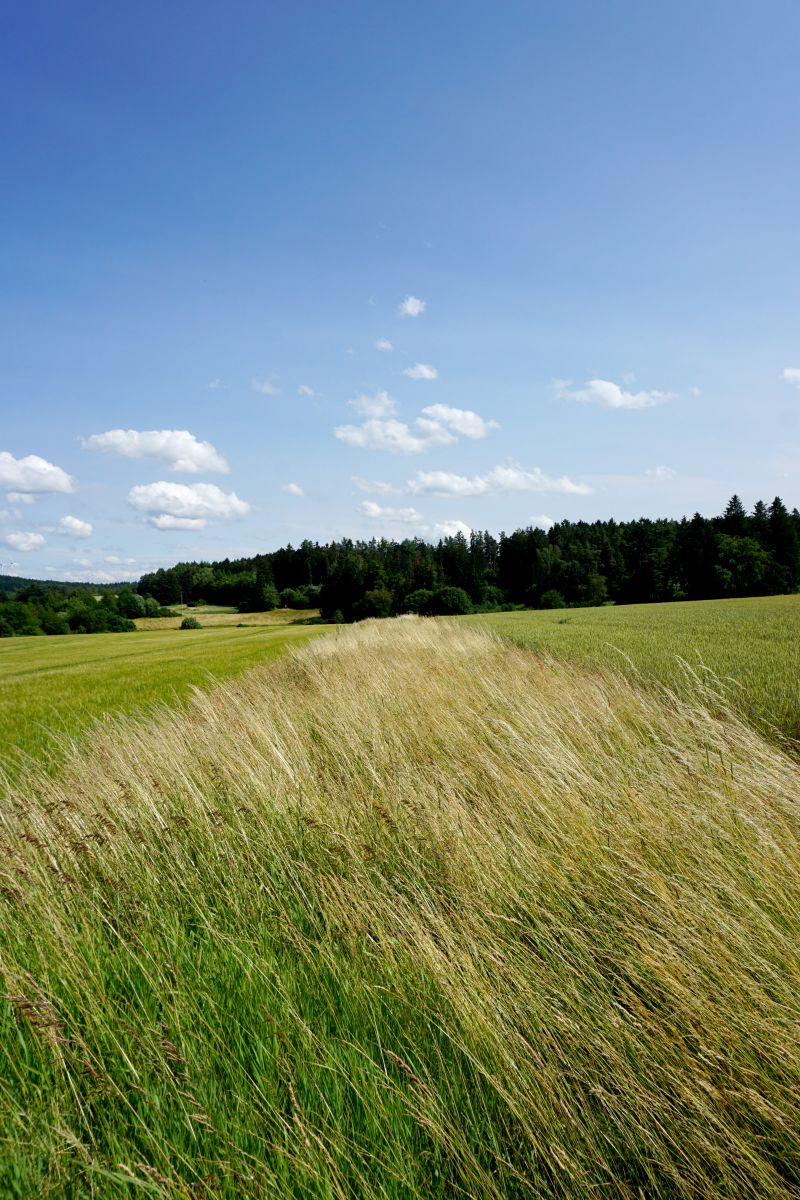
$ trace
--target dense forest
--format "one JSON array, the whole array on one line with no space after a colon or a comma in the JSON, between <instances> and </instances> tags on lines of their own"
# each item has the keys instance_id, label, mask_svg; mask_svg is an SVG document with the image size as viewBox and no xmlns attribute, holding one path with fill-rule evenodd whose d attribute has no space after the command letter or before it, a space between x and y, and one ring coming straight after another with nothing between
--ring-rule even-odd
<instances>
[{"instance_id":1,"label":"dense forest","mask_svg":"<svg viewBox=\"0 0 800 1200\"><path fill-rule=\"evenodd\" d=\"M234 561L181 563L142 577L138 584L98 587L15 579L16 590L0 588L0 637L133 631L135 617L166 615L166 606L182 601L192 607L205 603L237 607L241 612L266 610L280 605L297 609L320 608L322 619L346 622L407 612L445 615L519 607L546 608L642 603L790 593L800 590L800 512L789 512L779 497L769 505L759 502L749 515L735 495L721 516L709 520L696 513L692 519L557 523L547 531L531 527L495 538L486 531L446 538L433 545L423 540L311 543Z\"/></svg>"},{"instance_id":2,"label":"dense forest","mask_svg":"<svg viewBox=\"0 0 800 1200\"><path fill-rule=\"evenodd\" d=\"M552 607L642 603L786 593L800 590L800 512L789 512L779 497L769 505L760 501L749 515L736 495L720 517L707 519L696 513L692 519L555 523L550 529L528 528L497 538L483 531L447 538L434 545L421 540L355 542L345 539L324 546L308 541L267 554L233 561L184 563L141 577L137 592L166 606L179 600L239 606L241 611L265 609L279 604L295 608L320 607L324 618L348 621L409 611L448 614L509 606Z\"/></svg>"},{"instance_id":3,"label":"dense forest","mask_svg":"<svg viewBox=\"0 0 800 1200\"><path fill-rule=\"evenodd\" d=\"M135 631L134 617L162 615L162 609L155 600L146 600L127 585L116 585L118 592L106 589L99 593L97 587L75 587L47 582L17 580L25 585L12 592L0 590L0 637L54 635Z\"/></svg>"}]
</instances>

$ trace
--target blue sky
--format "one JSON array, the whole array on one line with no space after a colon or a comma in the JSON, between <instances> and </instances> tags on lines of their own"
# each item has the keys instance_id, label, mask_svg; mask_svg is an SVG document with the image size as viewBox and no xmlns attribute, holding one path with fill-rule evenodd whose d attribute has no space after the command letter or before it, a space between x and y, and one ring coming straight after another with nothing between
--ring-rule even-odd
<instances>
[{"instance_id":1,"label":"blue sky","mask_svg":"<svg viewBox=\"0 0 800 1200\"><path fill-rule=\"evenodd\" d=\"M44 578L121 579L182 559L235 557L310 538L437 536L461 528L504 530L561 519L716 514L736 490L748 505L777 495L800 506L800 70L800 7L794 2L656 4L615 0L365 2L140 0L134 5L28 1L6 8L0 42L2 327L0 354L0 570Z\"/></svg>"}]
</instances>

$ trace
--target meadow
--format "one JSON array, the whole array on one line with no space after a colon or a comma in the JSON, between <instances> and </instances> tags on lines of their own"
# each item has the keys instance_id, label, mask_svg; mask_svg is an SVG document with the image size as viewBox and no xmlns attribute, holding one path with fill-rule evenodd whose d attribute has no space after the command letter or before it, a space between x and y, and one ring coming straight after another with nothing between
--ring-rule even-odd
<instances>
[{"instance_id":1,"label":"meadow","mask_svg":"<svg viewBox=\"0 0 800 1200\"><path fill-rule=\"evenodd\" d=\"M723 688L735 709L765 732L774 730L791 739L800 739L800 594L758 598L497 613L459 619L470 623L479 622L521 645L585 663L607 664L631 676L693 691L698 685L679 660L706 681Z\"/></svg>"},{"instance_id":2,"label":"meadow","mask_svg":"<svg viewBox=\"0 0 800 1200\"><path fill-rule=\"evenodd\" d=\"M181 705L195 686L208 686L211 677L224 677L244 670L324 631L324 627L293 626L277 620L260 626L257 614L237 617L245 626L238 629L232 621L215 625L195 631L176 631L181 619L162 618L162 626L134 633L0 639L0 725L5 769L17 770L20 753L41 758L54 754L59 758L64 740L83 735L90 720L115 711L145 711L158 702Z\"/></svg>"},{"instance_id":3,"label":"meadow","mask_svg":"<svg viewBox=\"0 0 800 1200\"><path fill-rule=\"evenodd\" d=\"M800 1187L800 780L796 763L715 699L642 687L615 671L551 659L464 622L404 618L339 629L191 698L181 712L104 721L55 774L31 773L6 790L0 806L3 851L0 935L0 1194L11 1197L361 1197L395 1200L429 1197L796 1200Z\"/></svg>"}]
</instances>

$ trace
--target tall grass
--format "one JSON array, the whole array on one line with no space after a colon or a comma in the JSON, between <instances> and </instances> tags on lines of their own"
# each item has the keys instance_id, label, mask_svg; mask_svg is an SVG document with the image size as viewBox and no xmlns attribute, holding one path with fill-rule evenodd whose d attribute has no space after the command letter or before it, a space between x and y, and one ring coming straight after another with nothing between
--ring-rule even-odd
<instances>
[{"instance_id":1,"label":"tall grass","mask_svg":"<svg viewBox=\"0 0 800 1200\"><path fill-rule=\"evenodd\" d=\"M462 618L467 623L481 623L528 648L587 663L610 663L631 677L650 678L682 691L686 679L677 659L682 658L702 674L707 668L725 684L730 704L742 716L772 738L800 740L800 595L781 595L752 598L499 613Z\"/></svg>"},{"instance_id":2,"label":"tall grass","mask_svg":"<svg viewBox=\"0 0 800 1200\"><path fill-rule=\"evenodd\" d=\"M63 740L85 735L87 727L110 711L141 711L159 702L180 703L193 686L208 684L209 675L220 677L236 674L324 631L324 627L276 625L256 628L214 628L197 632L169 630L136 633L0 639L0 764L9 769L24 755L60 761Z\"/></svg>"},{"instance_id":3,"label":"tall grass","mask_svg":"<svg viewBox=\"0 0 800 1200\"><path fill-rule=\"evenodd\" d=\"M405 618L347 628L195 699L189 711L102 727L56 778L31 773L2 801L3 907L0 946L5 998L0 1005L0 1191L7 1196L600 1197L797 1197L800 1193L800 776L794 763L737 720L699 680L694 700L640 689L617 673L560 664L462 624Z\"/></svg>"}]
</instances>

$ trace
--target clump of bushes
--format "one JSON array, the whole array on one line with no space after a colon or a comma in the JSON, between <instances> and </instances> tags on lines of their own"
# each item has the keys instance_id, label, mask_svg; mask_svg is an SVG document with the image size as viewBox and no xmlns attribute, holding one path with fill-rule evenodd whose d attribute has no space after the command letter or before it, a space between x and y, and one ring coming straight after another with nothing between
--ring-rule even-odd
<instances>
[{"instance_id":1,"label":"clump of bushes","mask_svg":"<svg viewBox=\"0 0 800 1200\"><path fill-rule=\"evenodd\" d=\"M201 623L193 616L186 616L181 623L180 629L185 630L193 630L202 628Z\"/></svg>"}]
</instances>

